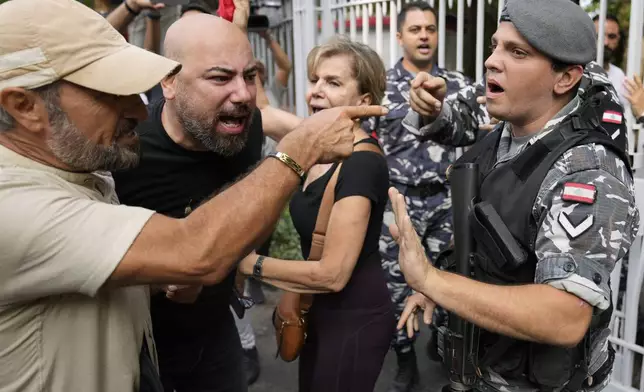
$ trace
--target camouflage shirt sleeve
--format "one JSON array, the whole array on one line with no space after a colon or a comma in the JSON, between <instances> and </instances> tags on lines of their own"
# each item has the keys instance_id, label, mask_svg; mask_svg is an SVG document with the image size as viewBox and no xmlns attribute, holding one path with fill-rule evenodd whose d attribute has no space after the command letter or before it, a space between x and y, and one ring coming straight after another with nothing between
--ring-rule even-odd
<instances>
[{"instance_id":1,"label":"camouflage shirt sleeve","mask_svg":"<svg viewBox=\"0 0 644 392\"><path fill-rule=\"evenodd\" d=\"M475 143L479 134L479 125L490 122L485 106L477 103L475 98L483 94L483 83L475 85L469 85L446 97L441 111L438 117L431 123L424 123L420 115L411 109L403 121L403 125L408 131L432 140L440 144L455 146L467 146Z\"/></svg>"},{"instance_id":2,"label":"camouflage shirt sleeve","mask_svg":"<svg viewBox=\"0 0 644 392\"><path fill-rule=\"evenodd\" d=\"M610 275L617 261L623 258L636 236L639 224L639 213L635 205L633 180L623 162L612 152L600 145L589 144L576 147L568 151L555 163L542 184L533 209L533 215L539 226L535 247L537 259L535 283L547 284L575 295L584 300L597 309L604 310L610 306ZM580 189L579 183L583 185L585 200L571 201L574 189Z\"/></svg>"}]
</instances>

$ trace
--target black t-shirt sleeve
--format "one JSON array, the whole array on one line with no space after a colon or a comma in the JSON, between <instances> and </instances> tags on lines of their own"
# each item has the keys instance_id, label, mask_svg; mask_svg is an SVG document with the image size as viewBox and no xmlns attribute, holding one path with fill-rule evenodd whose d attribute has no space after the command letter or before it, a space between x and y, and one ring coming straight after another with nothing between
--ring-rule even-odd
<instances>
[{"instance_id":1,"label":"black t-shirt sleeve","mask_svg":"<svg viewBox=\"0 0 644 392\"><path fill-rule=\"evenodd\" d=\"M344 161L339 174L335 192L335 200L336 202L344 198L352 196L362 196L367 198L375 204L381 203L387 196L387 191L389 182L387 165L384 157L374 152L366 151L359 151L353 153L349 158Z\"/></svg>"}]
</instances>

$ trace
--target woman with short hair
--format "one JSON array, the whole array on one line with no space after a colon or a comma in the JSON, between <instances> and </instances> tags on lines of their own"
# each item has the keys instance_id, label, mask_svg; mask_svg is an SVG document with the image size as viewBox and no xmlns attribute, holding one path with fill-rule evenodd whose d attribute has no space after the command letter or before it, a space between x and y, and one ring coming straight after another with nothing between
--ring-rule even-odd
<instances>
[{"instance_id":1,"label":"woman with short hair","mask_svg":"<svg viewBox=\"0 0 644 392\"><path fill-rule=\"evenodd\" d=\"M317 261L294 261L264 258L258 263L258 255L252 254L240 263L240 272L251 276L257 264L261 265L261 280L289 291L315 294L308 318L307 338L300 355L299 388L300 392L373 391L395 328L395 317L381 264L378 244L389 184L388 168L377 141L355 124L355 152L340 165L335 188L335 198L328 225L321 259ZM386 84L385 68L378 54L367 46L344 38L337 38L313 49L308 56L309 87L306 98L310 113L338 106L379 104L384 96ZM303 255L308 258L311 247L312 235L325 189L340 164L315 165L310 171L303 186L292 198L290 209L294 224L300 236ZM373 146L365 149L363 142Z\"/></svg>"}]
</instances>

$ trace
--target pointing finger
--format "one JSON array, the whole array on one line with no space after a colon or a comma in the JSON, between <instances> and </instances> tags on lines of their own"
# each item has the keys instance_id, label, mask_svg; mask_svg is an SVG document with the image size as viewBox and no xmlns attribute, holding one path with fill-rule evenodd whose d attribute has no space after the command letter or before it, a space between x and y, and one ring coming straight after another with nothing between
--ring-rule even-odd
<instances>
[{"instance_id":1,"label":"pointing finger","mask_svg":"<svg viewBox=\"0 0 644 392\"><path fill-rule=\"evenodd\" d=\"M362 106L349 106L342 108L345 115L352 119L358 119L364 117L378 117L386 115L388 113L388 109L382 106L378 105L371 105L367 106L366 105Z\"/></svg>"},{"instance_id":2,"label":"pointing finger","mask_svg":"<svg viewBox=\"0 0 644 392\"><path fill-rule=\"evenodd\" d=\"M432 91L437 91L444 87L445 83L444 79L436 77L422 83L422 86L424 89Z\"/></svg>"},{"instance_id":3,"label":"pointing finger","mask_svg":"<svg viewBox=\"0 0 644 392\"><path fill-rule=\"evenodd\" d=\"M430 75L425 72L421 72L412 80L411 87L414 88L418 88L431 78Z\"/></svg>"}]
</instances>

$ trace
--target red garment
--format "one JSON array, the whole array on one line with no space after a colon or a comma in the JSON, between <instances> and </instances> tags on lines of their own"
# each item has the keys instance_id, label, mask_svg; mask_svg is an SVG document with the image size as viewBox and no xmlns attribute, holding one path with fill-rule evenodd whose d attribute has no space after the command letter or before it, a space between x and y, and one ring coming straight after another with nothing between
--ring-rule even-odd
<instances>
[{"instance_id":1,"label":"red garment","mask_svg":"<svg viewBox=\"0 0 644 392\"><path fill-rule=\"evenodd\" d=\"M220 0L219 3L218 14L220 17L232 22L235 9L235 6L233 0Z\"/></svg>"}]
</instances>

